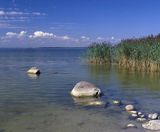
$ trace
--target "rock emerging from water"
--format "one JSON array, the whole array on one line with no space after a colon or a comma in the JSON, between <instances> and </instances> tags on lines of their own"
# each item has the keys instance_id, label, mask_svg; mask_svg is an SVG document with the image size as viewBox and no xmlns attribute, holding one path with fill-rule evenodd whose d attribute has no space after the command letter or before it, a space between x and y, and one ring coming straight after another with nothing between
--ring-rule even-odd
<instances>
[{"instance_id":1,"label":"rock emerging from water","mask_svg":"<svg viewBox=\"0 0 160 132\"><path fill-rule=\"evenodd\" d=\"M149 113L148 118L154 120L158 119L158 114L156 113L152 113L154 114L150 114Z\"/></svg>"},{"instance_id":2,"label":"rock emerging from water","mask_svg":"<svg viewBox=\"0 0 160 132\"><path fill-rule=\"evenodd\" d=\"M147 120L147 119L143 117L144 118L140 117L136 119L138 120L136 121L143 122Z\"/></svg>"},{"instance_id":3,"label":"rock emerging from water","mask_svg":"<svg viewBox=\"0 0 160 132\"><path fill-rule=\"evenodd\" d=\"M29 74L34 74L39 75L40 73L40 71L37 67L33 67L31 68L26 72Z\"/></svg>"},{"instance_id":4,"label":"rock emerging from water","mask_svg":"<svg viewBox=\"0 0 160 132\"><path fill-rule=\"evenodd\" d=\"M118 105L122 104L121 103L121 101L117 100L113 100L113 104Z\"/></svg>"},{"instance_id":5,"label":"rock emerging from water","mask_svg":"<svg viewBox=\"0 0 160 132\"><path fill-rule=\"evenodd\" d=\"M100 96L101 92L99 88L98 88L93 84L85 81L81 81L77 83L74 87L71 92L71 96L72 95L76 97L89 97Z\"/></svg>"},{"instance_id":6,"label":"rock emerging from water","mask_svg":"<svg viewBox=\"0 0 160 132\"><path fill-rule=\"evenodd\" d=\"M129 124L125 127L130 128L136 128L138 127L134 124Z\"/></svg>"},{"instance_id":7,"label":"rock emerging from water","mask_svg":"<svg viewBox=\"0 0 160 132\"><path fill-rule=\"evenodd\" d=\"M143 124L142 125L143 128L150 130L160 130L160 120L150 120L150 121Z\"/></svg>"},{"instance_id":8,"label":"rock emerging from water","mask_svg":"<svg viewBox=\"0 0 160 132\"><path fill-rule=\"evenodd\" d=\"M132 105L127 105L125 108L126 111L133 111L134 110L134 106Z\"/></svg>"}]
</instances>

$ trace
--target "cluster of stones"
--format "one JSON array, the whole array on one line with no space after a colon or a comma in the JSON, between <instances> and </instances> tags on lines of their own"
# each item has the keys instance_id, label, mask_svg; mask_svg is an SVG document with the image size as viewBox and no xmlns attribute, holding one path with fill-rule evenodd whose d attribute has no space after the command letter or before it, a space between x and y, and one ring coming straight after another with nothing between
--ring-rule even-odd
<instances>
[{"instance_id":1,"label":"cluster of stones","mask_svg":"<svg viewBox=\"0 0 160 132\"><path fill-rule=\"evenodd\" d=\"M138 121L143 123L142 126L144 128L151 130L160 130L160 116L156 113L152 113L147 116L141 112L136 111L134 106L130 104L125 106L125 110L130 114L130 116ZM78 98L85 97L97 97L101 95L101 90L94 85L88 82L84 81L81 81L77 83L74 87L71 92L71 95L77 98L78 96ZM93 105L101 105L104 103L100 101L97 102L96 100L91 100L93 101L88 102L88 104ZM137 126L133 124L129 124L125 127L130 128L137 128ZM113 100L113 104L118 105L122 104L121 103L119 100Z\"/></svg>"},{"instance_id":2,"label":"cluster of stones","mask_svg":"<svg viewBox=\"0 0 160 132\"><path fill-rule=\"evenodd\" d=\"M160 130L160 119L159 121L160 116L156 113L152 113L148 114L148 116L145 115L141 112L136 111L133 105L127 105L125 108L126 111L134 118L138 121L143 122L142 127L146 129L153 130ZM133 124L128 124L127 127L137 127Z\"/></svg>"}]
</instances>

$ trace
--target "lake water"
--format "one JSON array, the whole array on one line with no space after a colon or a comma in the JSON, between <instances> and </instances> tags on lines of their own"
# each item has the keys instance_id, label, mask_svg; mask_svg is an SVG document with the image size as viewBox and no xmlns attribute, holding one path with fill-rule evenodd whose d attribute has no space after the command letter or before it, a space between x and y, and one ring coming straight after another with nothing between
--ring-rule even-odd
<instances>
[{"instance_id":1,"label":"lake water","mask_svg":"<svg viewBox=\"0 0 160 132\"><path fill-rule=\"evenodd\" d=\"M158 74L142 73L123 70L115 67L111 67L100 65L90 65L84 62L82 57L86 50L83 48L39 48L35 49L0 49L0 132L83 132L143 132L147 131L141 127L141 123L130 119L128 113L125 112L124 108L126 104L135 104L136 109L145 113L156 112L160 113L160 75ZM103 96L96 99L96 100L105 102L102 106L87 106L85 100L81 99L72 98L69 93L76 83L82 80L92 82L102 90ZM31 66L36 66L41 70L42 74L38 76L29 75L25 73ZM132 123L136 124L138 128L131 128L125 129L125 127L128 123ZM111 102L116 99L121 101L123 105L117 106Z\"/></svg>"}]
</instances>

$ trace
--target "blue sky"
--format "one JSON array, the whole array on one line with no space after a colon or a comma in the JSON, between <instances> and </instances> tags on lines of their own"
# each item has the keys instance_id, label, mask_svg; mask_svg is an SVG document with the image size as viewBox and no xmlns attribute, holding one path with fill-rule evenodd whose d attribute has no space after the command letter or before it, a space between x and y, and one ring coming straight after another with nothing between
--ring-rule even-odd
<instances>
[{"instance_id":1,"label":"blue sky","mask_svg":"<svg viewBox=\"0 0 160 132\"><path fill-rule=\"evenodd\" d=\"M94 0L0 0L0 47L46 47L50 46L53 47L72 47L70 46L79 47L88 46L91 42L98 41L110 41L114 43L120 41L121 39L135 37L140 37L152 34L156 34L160 33L160 0Z\"/></svg>"}]
</instances>

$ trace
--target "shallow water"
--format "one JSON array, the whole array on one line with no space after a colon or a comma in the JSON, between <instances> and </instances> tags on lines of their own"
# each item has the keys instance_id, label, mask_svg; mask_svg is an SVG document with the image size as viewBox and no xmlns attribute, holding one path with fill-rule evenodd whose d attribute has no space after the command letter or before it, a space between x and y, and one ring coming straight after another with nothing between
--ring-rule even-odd
<instances>
[{"instance_id":1,"label":"shallow water","mask_svg":"<svg viewBox=\"0 0 160 132\"><path fill-rule=\"evenodd\" d=\"M129 119L128 115L124 110L125 104L133 103L138 110L146 113L155 112L160 112L160 80L159 82L160 75L158 74L141 73L123 70L115 67L100 66L86 64L81 57L82 57L86 50L82 48L40 48L38 49L0 49L0 124L0 132L55 132L69 132L73 131L79 132L83 131L90 132L90 131L94 132L141 132L146 131L141 127L141 123ZM86 103L89 100L81 100L71 97L69 93L76 83L81 80L89 81L97 85L104 93L102 97L95 100L104 102L103 106L87 106ZM27 75L26 72L31 66L37 66L43 73L39 76ZM115 99L122 100L123 105L119 106L113 105L111 101ZM138 128L123 129L128 123L132 123L136 124Z\"/></svg>"}]
</instances>

